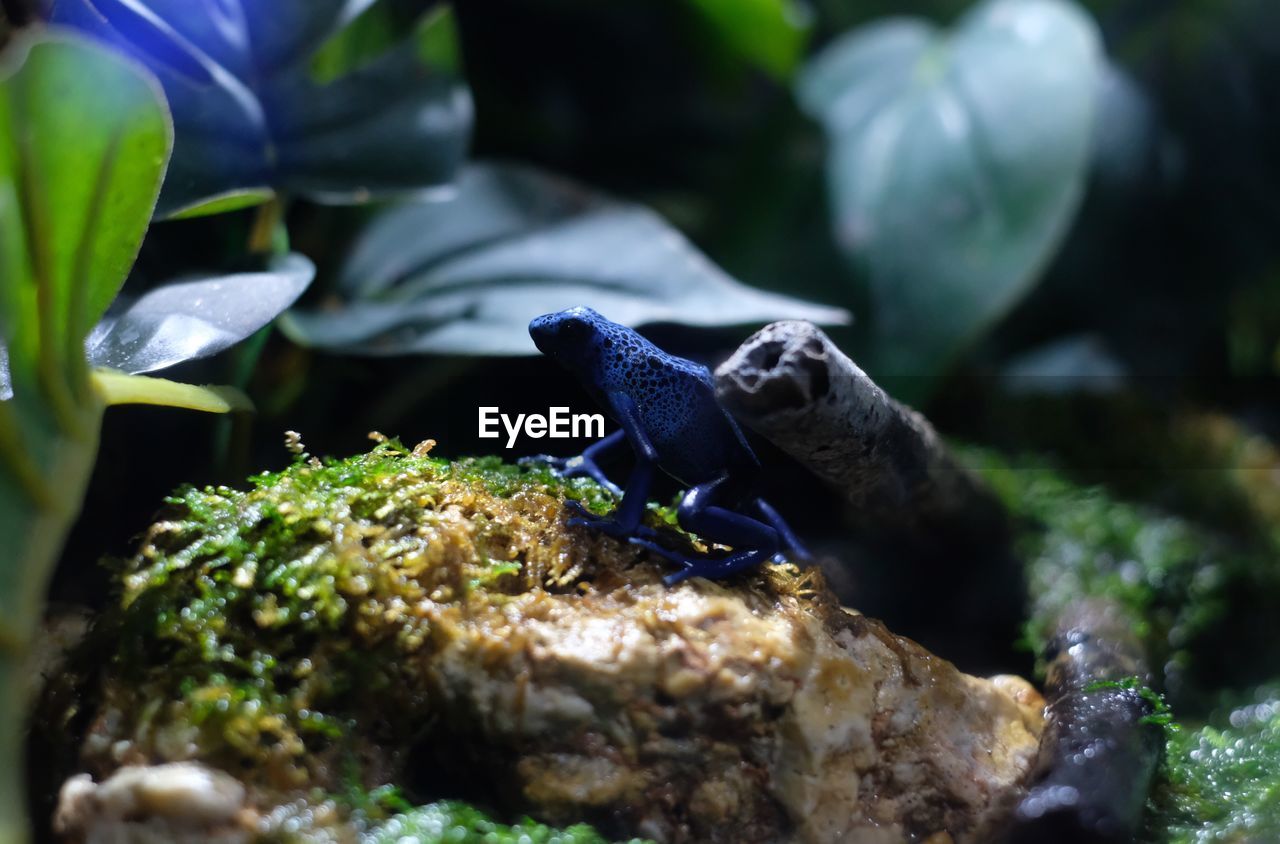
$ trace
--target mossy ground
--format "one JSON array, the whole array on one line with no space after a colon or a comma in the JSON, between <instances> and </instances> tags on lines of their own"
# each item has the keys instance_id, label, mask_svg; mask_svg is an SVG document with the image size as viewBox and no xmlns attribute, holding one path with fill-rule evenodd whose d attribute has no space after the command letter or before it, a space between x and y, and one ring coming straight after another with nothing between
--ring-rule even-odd
<instances>
[{"instance_id":1,"label":"mossy ground","mask_svg":"<svg viewBox=\"0 0 1280 844\"><path fill-rule=\"evenodd\" d=\"M512 825L497 823L471 806L453 801L445 801L412 809L391 817L365 837L365 844L400 844L407 840L420 844L448 844L473 842L477 844L606 844L606 840L589 826L581 825L557 829L526 819Z\"/></svg>"},{"instance_id":2,"label":"mossy ground","mask_svg":"<svg viewBox=\"0 0 1280 844\"><path fill-rule=\"evenodd\" d=\"M1244 541L1207 530L1190 519L1117 498L1101 486L1077 484L1036 458L1012 459L985 449L965 449L970 464L998 494L1017 522L1018 551L1025 562L1031 603L1026 628L1027 643L1039 654L1059 612L1072 602L1089 597L1104 597L1121 605L1132 620L1165 686L1181 704L1198 706L1235 677L1257 680L1275 674L1280 665L1252 645L1267 640L1269 630L1280 634L1272 607L1280 600L1280 568L1274 551L1264 543ZM1245 648L1236 660L1222 650L1233 645Z\"/></svg>"},{"instance_id":3,"label":"mossy ground","mask_svg":"<svg viewBox=\"0 0 1280 844\"><path fill-rule=\"evenodd\" d=\"M137 554L122 565L120 610L109 624L116 643L101 696L110 736L88 736L84 764L104 770L122 762L195 757L240 774L251 786L273 795L309 794L312 804L331 806L338 816L373 829L393 813L386 803L361 796L394 778L413 742L430 722L432 692L412 660L439 635L424 619L425 604L478 608L533 588L574 591L598 569L635 564L635 552L585 531L564 531L561 521L564 498L574 498L598 514L612 507L612 497L590 480L563 480L543 466L513 467L493 458L449 461L387 441L360 457L320 461L302 455L286 470L253 477L249 489L186 488L173 495ZM397 818L400 827L444 829L448 841L594 841L586 828L561 832L528 824L507 829L460 805L433 805ZM652 507L654 525L670 523L671 511ZM126 750L115 740L130 736Z\"/></svg>"},{"instance_id":4,"label":"mossy ground","mask_svg":"<svg viewBox=\"0 0 1280 844\"><path fill-rule=\"evenodd\" d=\"M966 456L1018 520L1018 546L1026 565L1031 604L1026 639L1040 652L1050 624L1070 601L1099 596L1119 603L1127 612L1175 699L1175 712L1161 712L1167 735L1165 760L1152 800L1143 839L1154 844L1195 844L1280 841L1280 688L1261 686L1250 704L1233 708L1212 705L1222 699L1223 678L1243 678L1246 689L1275 674L1275 607L1280 604L1280 564L1265 537L1243 542L1203 528L1190 520L1119 499L1101 487L1075 484L1039 460L1012 460L985 449L966 449Z\"/></svg>"}]
</instances>

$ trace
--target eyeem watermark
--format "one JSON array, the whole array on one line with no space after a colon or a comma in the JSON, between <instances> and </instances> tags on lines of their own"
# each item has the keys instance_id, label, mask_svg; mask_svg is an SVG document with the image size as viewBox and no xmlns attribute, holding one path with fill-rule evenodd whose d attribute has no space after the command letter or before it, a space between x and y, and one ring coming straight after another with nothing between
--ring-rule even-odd
<instances>
[{"instance_id":1,"label":"eyeem watermark","mask_svg":"<svg viewBox=\"0 0 1280 844\"><path fill-rule=\"evenodd\" d=\"M569 407L550 407L546 416L539 414L517 414L514 419L495 406L482 406L478 408L479 414L478 437L483 438L498 438L502 435L498 428L499 424L507 433L506 449L512 449L521 434L536 439L544 437L555 438L574 438L587 437L602 438L604 434L604 418L602 414L571 414Z\"/></svg>"}]
</instances>

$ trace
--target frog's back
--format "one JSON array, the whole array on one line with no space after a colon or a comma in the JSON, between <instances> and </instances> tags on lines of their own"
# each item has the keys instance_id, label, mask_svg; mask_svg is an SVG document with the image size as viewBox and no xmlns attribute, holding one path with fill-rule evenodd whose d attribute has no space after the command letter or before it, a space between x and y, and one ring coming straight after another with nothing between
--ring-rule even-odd
<instances>
[{"instance_id":1,"label":"frog's back","mask_svg":"<svg viewBox=\"0 0 1280 844\"><path fill-rule=\"evenodd\" d=\"M619 330L602 334L601 385L605 392L617 391L630 397L642 427L657 451L660 467L684 484L693 485L711 480L729 470L738 470L755 467L756 461L736 425L716 400L712 375L707 367L663 351L630 329L618 325Z\"/></svg>"}]
</instances>

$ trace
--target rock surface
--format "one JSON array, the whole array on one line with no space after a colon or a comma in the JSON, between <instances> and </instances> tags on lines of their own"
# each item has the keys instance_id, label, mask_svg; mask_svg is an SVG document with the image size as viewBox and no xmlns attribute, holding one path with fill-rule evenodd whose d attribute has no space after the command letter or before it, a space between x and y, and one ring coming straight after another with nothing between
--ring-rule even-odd
<instances>
[{"instance_id":1,"label":"rock surface","mask_svg":"<svg viewBox=\"0 0 1280 844\"><path fill-rule=\"evenodd\" d=\"M102 671L85 681L89 700L74 769L115 784L123 767L193 760L234 773L245 789L244 806L269 819L274 807L393 783L416 798L461 798L553 823L593 822L606 834L675 842L986 841L1003 822L1033 764L1041 731L1043 700L1023 679L970 677L875 621L839 607L819 576L776 565L721 583L695 579L670 589L661 583L666 564L622 543L564 525L563 497L574 496L600 511L610 504L597 487L489 462L453 464L384 444L369 455L325 464L300 460L290 471L257 479L253 490L191 490L177 497L123 575L124 607L96 640ZM377 822L377 800L328 797L323 815L334 838ZM86 798L105 789L80 778L65 791L59 811L73 837L92 837L94 819L112 816L83 812Z\"/></svg>"},{"instance_id":2,"label":"rock surface","mask_svg":"<svg viewBox=\"0 0 1280 844\"><path fill-rule=\"evenodd\" d=\"M245 787L229 775L192 763L171 763L151 767L125 766L97 785L86 773L69 778L61 790L53 828L60 835L94 844L113 842L216 842L220 844L238 844L249 841L253 815L245 809Z\"/></svg>"}]
</instances>

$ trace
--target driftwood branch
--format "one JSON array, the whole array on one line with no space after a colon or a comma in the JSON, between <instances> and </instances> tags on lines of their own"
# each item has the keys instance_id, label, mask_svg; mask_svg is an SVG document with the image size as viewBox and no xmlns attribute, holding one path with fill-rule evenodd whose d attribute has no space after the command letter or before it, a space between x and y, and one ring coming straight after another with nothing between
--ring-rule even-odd
<instances>
[{"instance_id":1,"label":"driftwood branch","mask_svg":"<svg viewBox=\"0 0 1280 844\"><path fill-rule=\"evenodd\" d=\"M875 530L950 545L965 537L987 544L1005 534L1003 509L991 493L955 458L923 416L892 399L819 329L808 322L787 321L772 324L753 335L716 372L717 393L722 404L737 418L768 439L840 491L858 516Z\"/></svg>"},{"instance_id":2,"label":"driftwood branch","mask_svg":"<svg viewBox=\"0 0 1280 844\"><path fill-rule=\"evenodd\" d=\"M780 322L766 327L748 339L716 373L717 393L723 405L736 417L839 490L868 529L889 535L897 543L932 551L951 568L943 601L964 604L980 571L955 564L957 545L992 549L1007 541L1008 529L1003 507L948 449L924 417L892 399L817 328L805 322ZM1161 751L1161 728L1147 721L1153 707L1136 689L1097 684L1136 677L1146 682L1148 667L1131 622L1118 607L1099 601L1083 601L1060 615L1046 654L1048 718L1036 774L1014 813L1011 837L1018 842L1098 842L1127 840L1138 824ZM987 576L1016 577L1016 562L1013 569L998 565ZM973 600L989 608L992 591L980 588Z\"/></svg>"},{"instance_id":3,"label":"driftwood branch","mask_svg":"<svg viewBox=\"0 0 1280 844\"><path fill-rule=\"evenodd\" d=\"M1031 787L1016 809L1011 839L1019 844L1066 842L1117 842L1130 840L1139 825L1163 746L1163 728L1149 721L1154 707L1137 689L1098 684L1135 677L1149 683L1148 668L1131 620L1118 606L1102 600L1079 601L1060 616L1055 634L1047 648L1047 727L1041 741L1038 771Z\"/></svg>"}]
</instances>

